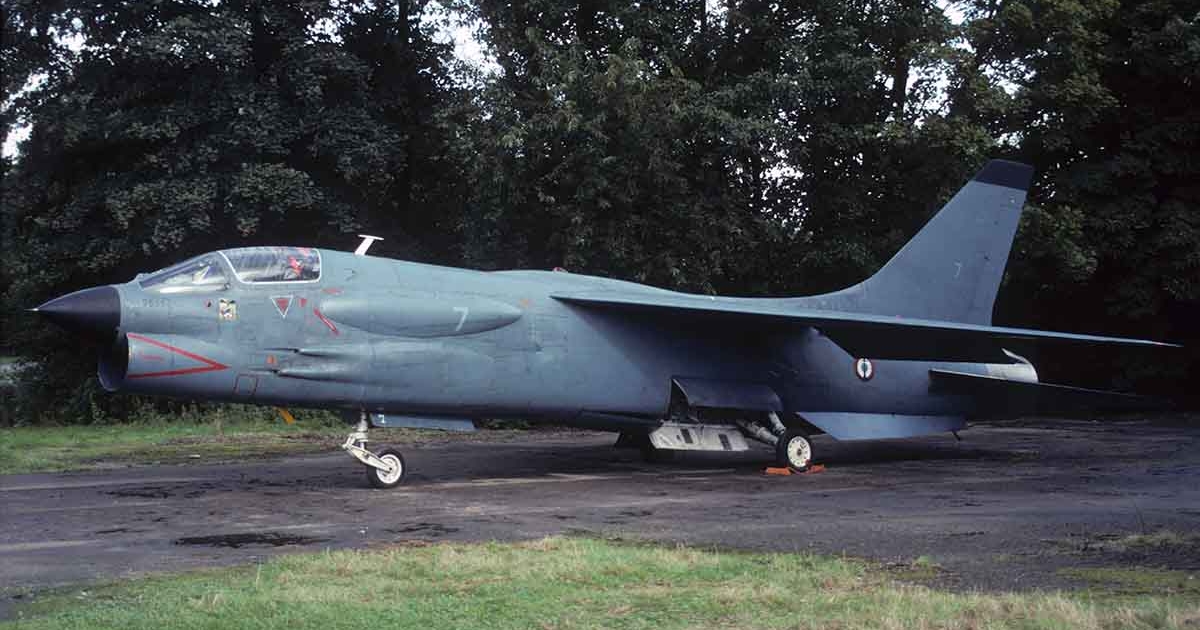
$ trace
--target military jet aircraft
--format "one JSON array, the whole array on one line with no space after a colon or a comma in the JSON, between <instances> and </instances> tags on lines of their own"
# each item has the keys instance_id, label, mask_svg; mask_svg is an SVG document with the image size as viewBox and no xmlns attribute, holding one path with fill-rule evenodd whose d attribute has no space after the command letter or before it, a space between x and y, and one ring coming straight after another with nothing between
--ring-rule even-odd
<instances>
[{"instance_id":1,"label":"military jet aircraft","mask_svg":"<svg viewBox=\"0 0 1200 630\"><path fill-rule=\"evenodd\" d=\"M1138 405L1137 397L1040 383L1035 368L1013 350L1047 343L1163 347L1157 342L992 326L992 309L1033 172L1028 165L997 160L988 163L881 270L861 283L830 294L792 298L735 298L681 293L623 281L556 271L473 271L366 256L373 237L367 237L354 253L304 247L249 247L210 252L123 284L90 288L51 300L35 310L63 326L104 336L98 376L107 390L222 401L344 410L357 425L342 447L366 466L371 484L387 488L401 483L408 468L396 448L367 449L368 427L411 426L469 430L473 418L522 418L621 432L621 440L656 456L683 450L736 451L748 449L746 438L772 445L780 464L803 470L813 460L812 434L825 433L838 440L898 438L957 431L970 419L1070 408Z\"/></svg>"}]
</instances>

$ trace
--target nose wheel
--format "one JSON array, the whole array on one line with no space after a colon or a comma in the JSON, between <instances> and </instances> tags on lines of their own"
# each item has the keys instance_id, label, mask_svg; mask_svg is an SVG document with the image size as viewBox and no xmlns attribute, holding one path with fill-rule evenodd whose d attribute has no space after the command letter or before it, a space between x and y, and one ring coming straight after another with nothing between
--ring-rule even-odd
<instances>
[{"instance_id":1,"label":"nose wheel","mask_svg":"<svg viewBox=\"0 0 1200 630\"><path fill-rule=\"evenodd\" d=\"M383 489L392 488L398 485L403 481L406 470L405 462L399 450L393 447L386 447L378 452L377 456L380 461L389 466L389 471L372 466L368 466L366 471L369 483L374 487Z\"/></svg>"},{"instance_id":2,"label":"nose wheel","mask_svg":"<svg viewBox=\"0 0 1200 630\"><path fill-rule=\"evenodd\" d=\"M403 482L407 469L403 457L399 450L393 447L385 447L376 453L369 450L365 446L368 440L367 432L369 427L364 411L361 416L355 431L350 434L341 447L366 467L367 478L372 487L385 489L396 487Z\"/></svg>"}]
</instances>

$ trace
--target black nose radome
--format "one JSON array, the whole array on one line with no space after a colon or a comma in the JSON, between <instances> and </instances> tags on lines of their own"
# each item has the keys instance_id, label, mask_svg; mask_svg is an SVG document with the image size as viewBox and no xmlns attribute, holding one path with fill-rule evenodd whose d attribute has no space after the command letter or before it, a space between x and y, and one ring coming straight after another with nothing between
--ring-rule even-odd
<instances>
[{"instance_id":1,"label":"black nose radome","mask_svg":"<svg viewBox=\"0 0 1200 630\"><path fill-rule=\"evenodd\" d=\"M114 286L102 286L82 290L50 300L33 310L61 326L74 331L107 334L113 334L120 324L121 308L119 293Z\"/></svg>"}]
</instances>

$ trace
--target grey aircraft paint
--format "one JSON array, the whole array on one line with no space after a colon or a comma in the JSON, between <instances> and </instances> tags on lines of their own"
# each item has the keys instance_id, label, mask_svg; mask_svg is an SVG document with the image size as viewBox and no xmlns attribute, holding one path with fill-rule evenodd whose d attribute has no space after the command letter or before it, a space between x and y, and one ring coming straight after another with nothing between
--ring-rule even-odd
<instances>
[{"instance_id":1,"label":"grey aircraft paint","mask_svg":"<svg viewBox=\"0 0 1200 630\"><path fill-rule=\"evenodd\" d=\"M824 432L843 440L903 437L961 429L970 418L1067 408L1144 405L1138 397L1039 384L1034 367L1008 350L1043 344L1098 344L1157 347L1155 342L994 327L991 313L1033 171L1027 165L993 160L957 193L878 273L861 283L836 293L800 298L730 298L684 294L633 283L565 272L527 271L480 272L301 247L244 248L207 254L124 284L88 289L49 301L37 310L66 327L114 339L99 361L100 380L108 390L259 404L340 409L370 414L376 426L396 426L407 416L428 426L431 421L507 417L541 420L620 431L650 432L667 419L723 425L745 420L769 428L765 437Z\"/></svg>"}]
</instances>

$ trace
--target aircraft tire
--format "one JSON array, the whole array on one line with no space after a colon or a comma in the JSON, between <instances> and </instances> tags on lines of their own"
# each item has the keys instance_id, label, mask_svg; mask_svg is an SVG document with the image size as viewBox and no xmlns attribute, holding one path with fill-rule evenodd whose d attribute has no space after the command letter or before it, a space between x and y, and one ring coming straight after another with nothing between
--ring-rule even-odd
<instances>
[{"instance_id":1,"label":"aircraft tire","mask_svg":"<svg viewBox=\"0 0 1200 630\"><path fill-rule=\"evenodd\" d=\"M386 447L376 453L378 457L386 462L399 464L399 469L397 473L389 474L372 466L366 466L368 479L373 488L385 489L394 488L402 483L407 472L407 466L399 450L393 447Z\"/></svg>"},{"instance_id":2,"label":"aircraft tire","mask_svg":"<svg viewBox=\"0 0 1200 630\"><path fill-rule=\"evenodd\" d=\"M776 456L777 464L782 467L788 467L798 471L803 471L811 464L813 451L811 443L806 434L789 428L780 438L776 446Z\"/></svg>"}]
</instances>

